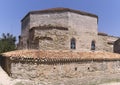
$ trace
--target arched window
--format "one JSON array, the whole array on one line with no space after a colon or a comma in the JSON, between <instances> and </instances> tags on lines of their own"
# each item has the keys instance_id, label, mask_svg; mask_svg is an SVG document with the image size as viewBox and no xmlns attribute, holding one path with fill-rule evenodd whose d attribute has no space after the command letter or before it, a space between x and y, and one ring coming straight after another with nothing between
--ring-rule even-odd
<instances>
[{"instance_id":1,"label":"arched window","mask_svg":"<svg viewBox=\"0 0 120 85\"><path fill-rule=\"evenodd\" d=\"M95 40L92 40L91 45L91 50L95 50Z\"/></svg>"},{"instance_id":2,"label":"arched window","mask_svg":"<svg viewBox=\"0 0 120 85\"><path fill-rule=\"evenodd\" d=\"M71 49L76 49L76 42L75 38L72 38L71 41Z\"/></svg>"}]
</instances>

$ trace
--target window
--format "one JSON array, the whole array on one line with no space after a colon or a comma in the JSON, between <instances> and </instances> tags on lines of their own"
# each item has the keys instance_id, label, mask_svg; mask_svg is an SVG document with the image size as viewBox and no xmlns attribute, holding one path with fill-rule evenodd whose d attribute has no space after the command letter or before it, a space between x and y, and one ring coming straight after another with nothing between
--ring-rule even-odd
<instances>
[{"instance_id":1,"label":"window","mask_svg":"<svg viewBox=\"0 0 120 85\"><path fill-rule=\"evenodd\" d=\"M91 50L95 50L95 40L92 40L91 45Z\"/></svg>"},{"instance_id":2,"label":"window","mask_svg":"<svg viewBox=\"0 0 120 85\"><path fill-rule=\"evenodd\" d=\"M75 38L72 38L71 41L71 49L76 49L76 42Z\"/></svg>"}]
</instances>

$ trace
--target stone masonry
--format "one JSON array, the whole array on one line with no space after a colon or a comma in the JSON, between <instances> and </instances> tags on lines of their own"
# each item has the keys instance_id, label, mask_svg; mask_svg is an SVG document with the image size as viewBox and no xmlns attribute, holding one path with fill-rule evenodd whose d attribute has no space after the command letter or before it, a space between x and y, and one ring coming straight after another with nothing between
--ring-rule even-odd
<instances>
[{"instance_id":1,"label":"stone masonry","mask_svg":"<svg viewBox=\"0 0 120 85\"><path fill-rule=\"evenodd\" d=\"M89 85L92 83L98 84L102 82L103 80L104 82L106 81L119 79L120 71L120 55L115 53L105 52L98 51L92 52L91 51L87 52L79 52L65 50L61 51L57 50L56 51L50 50L18 50L10 52L4 53L3 53L1 57L4 62L3 61L4 68L2 65L2 67L10 76L11 77L15 79L19 79L30 80L37 83L36 85L40 85L38 84L43 82L50 83L51 83L51 85L61 85L61 83L64 85ZM43 85L48 85L50 84L40 84ZM7 64L8 62L9 64L9 65Z\"/></svg>"},{"instance_id":2,"label":"stone masonry","mask_svg":"<svg viewBox=\"0 0 120 85\"><path fill-rule=\"evenodd\" d=\"M11 77L21 79L28 79L36 81L38 81L42 79L44 80L47 79L54 79L71 78L80 78L85 77L91 75L95 75L96 72L100 72L98 73L105 72L109 72L109 73L111 72L116 73L120 72L120 61L114 61L108 62L104 61L100 62L92 61L87 61L85 62L72 63L66 64L59 64L55 65L41 64L40 65L30 64L12 63L11 65L12 69L11 67L11 75L12 73ZM99 77L101 75L100 73Z\"/></svg>"},{"instance_id":3,"label":"stone masonry","mask_svg":"<svg viewBox=\"0 0 120 85\"><path fill-rule=\"evenodd\" d=\"M53 50L72 50L70 44L71 46L71 39L73 38L75 39L76 47L75 51L89 51L91 48L91 43L94 39L96 46L96 50L106 51L113 52L113 43L119 38L117 37L110 36L106 34L99 34L98 31L98 16L88 13L70 9L66 8L54 8L52 9L38 11L34 11L30 12L23 18L21 22L22 24L22 31L19 44L19 49L34 49ZM66 30L62 29L54 29L55 27L58 28L66 28ZM32 35L32 39L31 37ZM49 28L46 28L47 27Z\"/></svg>"},{"instance_id":4,"label":"stone masonry","mask_svg":"<svg viewBox=\"0 0 120 85\"><path fill-rule=\"evenodd\" d=\"M96 85L97 84L101 83L101 81L106 81L112 79L112 80L117 79L119 79L120 73L120 54L115 54L120 53L120 49L119 47L120 41L119 37L111 36L107 34L98 32L98 16L97 16L93 14L76 10L74 10L66 8L53 8L51 9L44 10L38 11L32 11L30 12L22 19L21 24L22 26L21 31L21 35L19 38L19 43L18 48L19 50L3 53L0 56L0 60L1 66L9 75L11 77L15 79L20 79L29 80L36 83L37 84L30 84L33 85L93 85L93 81ZM39 84L43 82L47 84ZM117 52L115 53L111 53L113 52Z\"/></svg>"},{"instance_id":5,"label":"stone masonry","mask_svg":"<svg viewBox=\"0 0 120 85\"><path fill-rule=\"evenodd\" d=\"M38 84L45 85L78 85L90 85L94 84L97 85L97 84L109 81L119 80L120 70L120 60L116 61L112 60L114 61L84 61L72 63L68 63L54 64L42 64L24 63L14 63L14 61L11 65L11 76L13 79L17 79L30 80L32 85L40 85ZM42 82L46 82L46 84L42 84ZM23 84L26 85L28 84Z\"/></svg>"}]
</instances>

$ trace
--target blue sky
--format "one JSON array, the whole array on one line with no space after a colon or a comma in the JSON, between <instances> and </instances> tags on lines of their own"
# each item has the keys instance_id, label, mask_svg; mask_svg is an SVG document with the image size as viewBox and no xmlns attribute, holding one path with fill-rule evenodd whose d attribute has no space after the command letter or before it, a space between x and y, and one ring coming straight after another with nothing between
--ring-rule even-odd
<instances>
[{"instance_id":1,"label":"blue sky","mask_svg":"<svg viewBox=\"0 0 120 85\"><path fill-rule=\"evenodd\" d=\"M120 36L120 0L0 0L0 36L3 33L8 33L8 32L16 36L20 35L21 31L21 22L20 22L23 17L30 11L35 10L40 10L50 8L59 7L63 7L75 9L92 13L98 15L99 18L98 29L100 32L104 32L111 35L116 36Z\"/></svg>"}]
</instances>

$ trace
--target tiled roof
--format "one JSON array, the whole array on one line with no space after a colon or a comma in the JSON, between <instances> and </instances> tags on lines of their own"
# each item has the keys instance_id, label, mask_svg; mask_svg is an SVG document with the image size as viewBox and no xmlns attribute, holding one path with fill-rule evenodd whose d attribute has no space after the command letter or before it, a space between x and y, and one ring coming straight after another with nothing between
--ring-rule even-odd
<instances>
[{"instance_id":1,"label":"tiled roof","mask_svg":"<svg viewBox=\"0 0 120 85\"><path fill-rule=\"evenodd\" d=\"M44 13L48 13L61 12L67 12L65 11L76 13L83 15L85 15L98 18L98 16L94 14L90 13L77 10L73 10L73 9L58 7L60 8L53 8L42 10L35 11L31 11L21 20L22 22L25 18L26 17L30 14L37 14Z\"/></svg>"},{"instance_id":2,"label":"tiled roof","mask_svg":"<svg viewBox=\"0 0 120 85\"><path fill-rule=\"evenodd\" d=\"M2 54L2 56L7 57L16 57L21 58L19 57L30 58L40 58L55 59L60 59L58 58L63 59L73 59L88 60L120 60L120 54L113 53L107 52L101 52L97 51L93 52L89 51L91 52L80 52L72 51L64 50L60 51L54 50L45 50L47 51L41 50L17 50L15 51L7 52Z\"/></svg>"}]
</instances>

